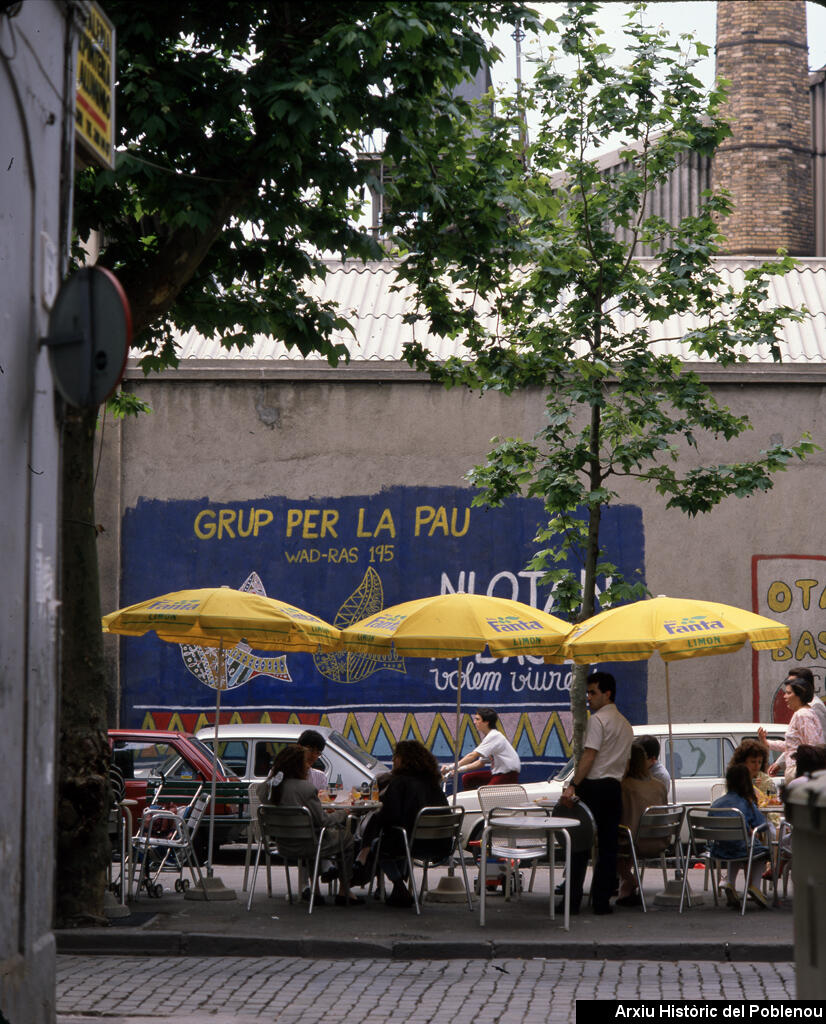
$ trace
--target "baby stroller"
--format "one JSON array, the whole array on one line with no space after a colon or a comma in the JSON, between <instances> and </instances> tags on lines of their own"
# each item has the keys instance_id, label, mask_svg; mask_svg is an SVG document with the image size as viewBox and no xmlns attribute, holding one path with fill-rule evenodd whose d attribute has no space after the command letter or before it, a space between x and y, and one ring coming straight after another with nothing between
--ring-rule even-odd
<instances>
[{"instance_id":1,"label":"baby stroller","mask_svg":"<svg viewBox=\"0 0 826 1024\"><path fill-rule=\"evenodd\" d=\"M209 793L200 787L188 805L181 807L164 807L156 804L148 806L144 812L139 833L132 841L133 857L140 861L140 870L137 887L138 893L143 885L148 896L157 898L162 895L163 887L158 880L162 871L176 872L178 876L174 882L175 892L184 892L190 885L189 879L183 877L184 869L188 867L193 880L203 889L203 878L193 845L195 835L209 802Z\"/></svg>"}]
</instances>

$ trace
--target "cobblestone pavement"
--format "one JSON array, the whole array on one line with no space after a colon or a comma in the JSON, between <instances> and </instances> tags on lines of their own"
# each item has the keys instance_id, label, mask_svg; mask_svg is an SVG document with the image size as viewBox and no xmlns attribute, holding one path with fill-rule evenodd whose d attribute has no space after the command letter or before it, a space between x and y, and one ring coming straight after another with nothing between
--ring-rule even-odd
<instances>
[{"instance_id":1,"label":"cobblestone pavement","mask_svg":"<svg viewBox=\"0 0 826 1024\"><path fill-rule=\"evenodd\" d=\"M575 1000L613 999L786 1000L795 998L794 964L575 960L430 960L396 961L226 957L213 958L89 956L58 956L57 1010L59 1024L89 1022L174 1024L242 1024L265 1021L291 1024L358 1020L364 1024L426 1024L461 1019L480 1024L542 1024L575 1020Z\"/></svg>"}]
</instances>

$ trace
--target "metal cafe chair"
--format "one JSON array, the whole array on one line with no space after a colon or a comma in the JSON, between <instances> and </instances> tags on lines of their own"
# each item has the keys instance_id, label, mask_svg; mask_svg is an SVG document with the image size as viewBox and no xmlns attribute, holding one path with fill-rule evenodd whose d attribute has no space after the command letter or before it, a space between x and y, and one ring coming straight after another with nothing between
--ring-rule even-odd
<instances>
[{"instance_id":1,"label":"metal cafe chair","mask_svg":"<svg viewBox=\"0 0 826 1024\"><path fill-rule=\"evenodd\" d=\"M689 837L687 864L696 859L709 865L713 873L721 864L746 863L746 872L740 913L744 916L748 893L748 884L755 851L761 837L768 839L768 824L761 825L754 829L750 837L743 813L735 808L718 808L713 810L689 806L685 814ZM734 842L743 843L748 851L747 858L742 855L729 857L711 854L712 845L716 842ZM688 887L688 871L684 871L679 912L682 913ZM718 887L715 883L712 888L715 905L719 904ZM689 892L688 903L690 907L691 901Z\"/></svg>"},{"instance_id":2,"label":"metal cafe chair","mask_svg":"<svg viewBox=\"0 0 826 1024\"><path fill-rule=\"evenodd\" d=\"M487 820L493 810L518 810L529 807L535 811L536 805L528 799L527 792L523 786L518 784L505 784L493 786L482 786L477 791L480 808ZM532 868L529 882L528 891L533 891L537 861L547 848L544 838L522 837L510 837L512 841L511 846L526 850L539 850L539 856L533 857L525 856L516 860L532 860ZM512 872L506 869L506 895L509 895ZM501 854L492 851L492 856L502 856ZM485 876L486 869L482 869L482 876Z\"/></svg>"},{"instance_id":3,"label":"metal cafe chair","mask_svg":"<svg viewBox=\"0 0 826 1024\"><path fill-rule=\"evenodd\" d=\"M265 857L267 873L268 895L272 896L271 871L271 857L277 854L284 863L289 903L293 902L289 869L291 864L305 865L310 882L310 896L308 913L312 914L321 858L321 849L327 829L323 825L317 832L309 808L301 806L274 806L263 804L257 810L259 833L258 846L246 910L250 910L256 884L258 870L262 853Z\"/></svg>"},{"instance_id":4,"label":"metal cafe chair","mask_svg":"<svg viewBox=\"0 0 826 1024\"><path fill-rule=\"evenodd\" d=\"M637 886L639 891L643 912L647 912L642 882L647 861L659 861L662 870L664 885L668 883L666 854L669 849L674 848L678 870L682 868L680 835L686 808L682 805L655 805L646 808L633 832L628 825L620 825L620 837L619 856L631 856ZM645 853L646 848L650 850L654 846L661 846L658 853Z\"/></svg>"},{"instance_id":5,"label":"metal cafe chair","mask_svg":"<svg viewBox=\"0 0 826 1024\"><path fill-rule=\"evenodd\" d=\"M469 909L473 909L471 891L464 859L460 851L461 833L465 810L461 807L432 806L422 808L417 815L410 835L403 826L393 826L391 830L400 833L403 840L405 857L408 874L408 886L413 898L417 914L421 913L427 890L428 867L451 862L454 853L458 853ZM376 847L373 876L381 867L381 850L382 836L380 835ZM417 891L413 869L415 864L420 864L423 872L420 886Z\"/></svg>"}]
</instances>

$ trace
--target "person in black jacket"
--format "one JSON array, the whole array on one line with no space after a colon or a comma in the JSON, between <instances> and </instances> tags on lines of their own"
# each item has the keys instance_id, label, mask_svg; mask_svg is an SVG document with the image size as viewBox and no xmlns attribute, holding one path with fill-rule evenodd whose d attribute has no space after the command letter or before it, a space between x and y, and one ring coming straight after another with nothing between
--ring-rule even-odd
<instances>
[{"instance_id":1,"label":"person in black jacket","mask_svg":"<svg viewBox=\"0 0 826 1024\"><path fill-rule=\"evenodd\" d=\"M364 845L359 859L365 866L373 840L382 835L380 868L393 884L393 890L386 898L387 905L408 907L414 904L406 884L407 871L403 837L394 826L402 826L410 838L417 815L424 806L447 806L447 799L441 787L441 774L436 760L423 744L413 739L398 742L394 750L393 769L381 798L382 806L371 818L366 827L363 838ZM450 843L443 850L444 841L438 841L439 849L422 851L434 856L448 856ZM362 874L356 867L356 880Z\"/></svg>"}]
</instances>

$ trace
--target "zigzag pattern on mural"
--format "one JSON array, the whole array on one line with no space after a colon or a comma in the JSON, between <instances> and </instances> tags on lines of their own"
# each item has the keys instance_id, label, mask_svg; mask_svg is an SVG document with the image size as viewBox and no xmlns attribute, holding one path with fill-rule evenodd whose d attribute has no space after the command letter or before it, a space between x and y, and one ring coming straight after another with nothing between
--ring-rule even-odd
<instances>
[{"instance_id":1,"label":"zigzag pattern on mural","mask_svg":"<svg viewBox=\"0 0 826 1024\"><path fill-rule=\"evenodd\" d=\"M336 729L361 748L382 759L390 758L395 743L400 740L415 739L427 746L437 758L454 758L455 716L438 712L330 712L324 717ZM566 759L571 756L572 748L567 736L566 726L570 729L570 713L542 712L501 713L500 720L502 730L522 757L552 757L556 759ZM479 736L472 722L472 714L463 714L459 728L459 752L462 757L479 743Z\"/></svg>"},{"instance_id":2,"label":"zigzag pattern on mural","mask_svg":"<svg viewBox=\"0 0 826 1024\"><path fill-rule=\"evenodd\" d=\"M454 752L455 715L439 711L426 712L331 711L325 714L300 712L256 710L228 711L221 714L221 724L285 722L292 724L328 726L335 729L356 745L380 759L389 759L398 740L416 739L426 745L437 759L453 759ZM567 760L573 753L568 738L571 728L571 712L546 711L514 712L503 711L500 715L500 727L523 759L548 758ZM214 712L203 711L183 712L158 709L145 713L141 728L195 732L202 727L214 725ZM472 723L472 714L463 714L460 723L460 756L472 750L479 743L479 735Z\"/></svg>"}]
</instances>

